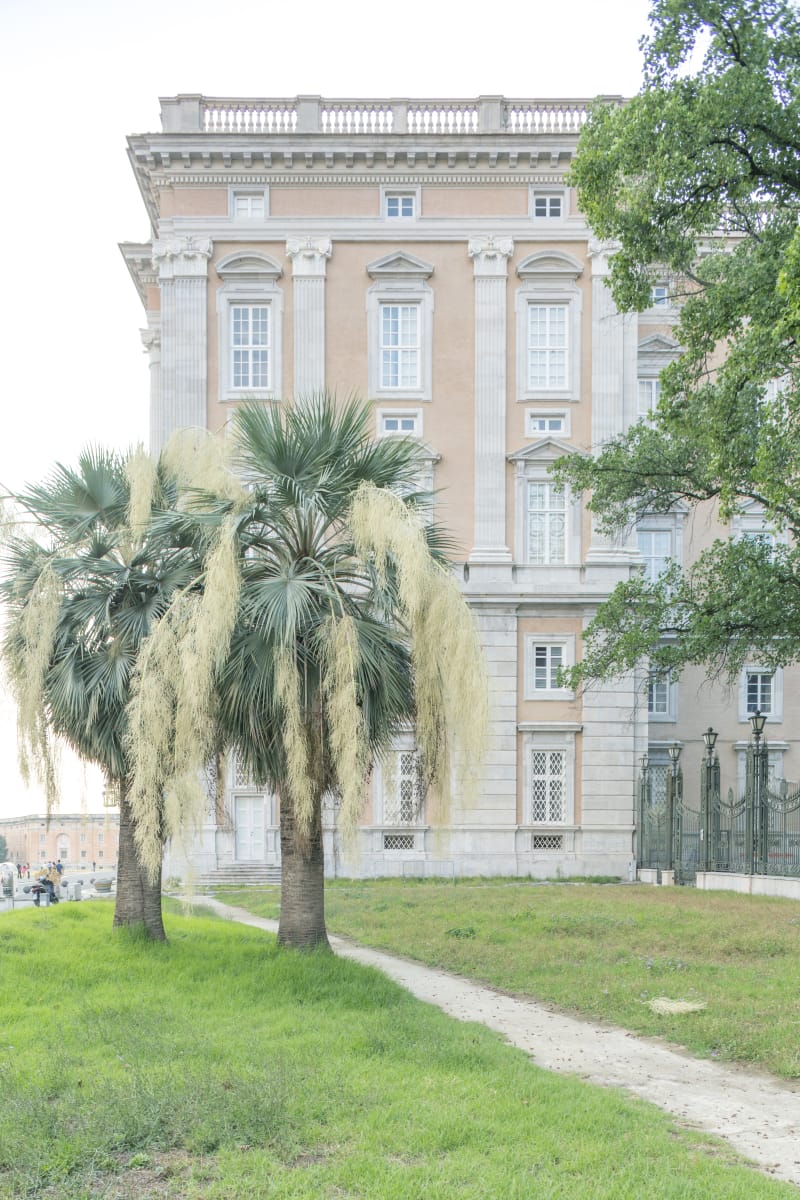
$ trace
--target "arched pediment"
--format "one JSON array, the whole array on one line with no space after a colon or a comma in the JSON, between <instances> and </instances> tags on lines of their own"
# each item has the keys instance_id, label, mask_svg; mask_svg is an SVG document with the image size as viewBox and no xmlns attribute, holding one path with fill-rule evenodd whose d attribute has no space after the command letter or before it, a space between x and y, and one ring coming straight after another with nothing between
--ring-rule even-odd
<instances>
[{"instance_id":1,"label":"arched pediment","mask_svg":"<svg viewBox=\"0 0 800 1200\"><path fill-rule=\"evenodd\" d=\"M434 271L434 266L404 251L396 251L379 259L367 265L367 273L374 278L428 278Z\"/></svg>"},{"instance_id":2,"label":"arched pediment","mask_svg":"<svg viewBox=\"0 0 800 1200\"><path fill-rule=\"evenodd\" d=\"M537 252L527 257L516 266L517 273L520 278L556 277L576 280L583 272L583 264L571 255L562 252L549 250Z\"/></svg>"},{"instance_id":3,"label":"arched pediment","mask_svg":"<svg viewBox=\"0 0 800 1200\"><path fill-rule=\"evenodd\" d=\"M269 256L251 251L242 253L237 251L221 259L215 266L218 275L224 279L278 279L283 272L281 265Z\"/></svg>"}]
</instances>

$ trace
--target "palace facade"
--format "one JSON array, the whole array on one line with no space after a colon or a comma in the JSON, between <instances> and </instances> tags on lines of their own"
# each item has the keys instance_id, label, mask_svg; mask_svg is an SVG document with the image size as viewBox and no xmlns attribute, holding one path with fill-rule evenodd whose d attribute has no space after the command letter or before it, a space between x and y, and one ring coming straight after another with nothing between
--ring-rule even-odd
<instances>
[{"instance_id":1,"label":"palace facade","mask_svg":"<svg viewBox=\"0 0 800 1200\"><path fill-rule=\"evenodd\" d=\"M417 800L413 730L397 739L395 771L375 770L356 847L344 847L327 824L327 870L336 874L614 875L629 879L635 868L636 785L641 755L666 765L668 745L679 742L687 781L699 773L703 729L716 728L724 780L742 774L751 712L766 711L774 774L800 773L787 733L799 714L792 674L749 664L737 686L723 690L693 670L671 683L649 680L646 671L574 694L559 685L558 670L580 656L582 628L618 582L637 570L657 574L669 559L687 560L720 531L713 513L683 510L646 519L623 541L611 541L596 528L582 498L554 485L547 468L562 453L591 450L649 412L658 400L659 371L679 353L669 279L654 279L651 308L639 315L618 313L606 284L611 248L595 240L566 181L588 100L511 100L497 95L468 100L223 99L184 95L161 100L162 130L129 137L129 155L150 223L149 239L121 247L147 317L142 337L151 361L151 448L158 452L174 429L190 425L223 431L237 404L254 399L276 404L323 389L365 395L375 408L375 437L413 436L425 446L428 481L436 490L436 515L462 547L453 567L480 630L490 684L491 740L477 801L454 807L445 828L430 827ZM226 782L189 854L198 872L213 875L231 864L278 864L277 800L256 790L233 761ZM736 535L773 536L755 509L736 519ZM181 853L174 846L166 874L181 873Z\"/></svg>"}]
</instances>

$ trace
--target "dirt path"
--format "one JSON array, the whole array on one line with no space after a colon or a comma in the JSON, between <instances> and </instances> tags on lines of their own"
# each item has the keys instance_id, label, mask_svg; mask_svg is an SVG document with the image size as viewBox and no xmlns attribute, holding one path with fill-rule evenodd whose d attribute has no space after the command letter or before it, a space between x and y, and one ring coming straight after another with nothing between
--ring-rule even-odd
<instances>
[{"instance_id":1,"label":"dirt path","mask_svg":"<svg viewBox=\"0 0 800 1200\"><path fill-rule=\"evenodd\" d=\"M759 1075L701 1060L619 1029L570 1018L532 1001L522 1000L455 975L364 947L338 937L329 938L336 954L379 969L423 1001L434 1004L458 1020L479 1022L499 1032L510 1043L526 1052L539 1067L573 1075L597 1085L620 1087L678 1117L683 1124L720 1136L769 1174L800 1185L800 1089L765 1075ZM201 903L232 920L275 933L278 923L258 917L204 896Z\"/></svg>"}]
</instances>

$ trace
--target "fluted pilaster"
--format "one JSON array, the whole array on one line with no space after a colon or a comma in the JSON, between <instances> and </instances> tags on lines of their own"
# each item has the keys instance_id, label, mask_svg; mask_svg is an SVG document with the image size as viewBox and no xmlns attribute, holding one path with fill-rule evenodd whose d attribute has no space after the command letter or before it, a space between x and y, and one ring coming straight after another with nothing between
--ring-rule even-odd
<instances>
[{"instance_id":1,"label":"fluted pilaster","mask_svg":"<svg viewBox=\"0 0 800 1200\"><path fill-rule=\"evenodd\" d=\"M469 561L480 563L511 563L512 557L506 543L506 482L507 326L507 286L508 260L513 251L513 241L509 238L477 237L470 239L468 253L473 260L475 292L475 356L474 543Z\"/></svg>"},{"instance_id":2,"label":"fluted pilaster","mask_svg":"<svg viewBox=\"0 0 800 1200\"><path fill-rule=\"evenodd\" d=\"M293 266L294 325L294 393L296 398L312 395L325 387L325 294L326 264L332 253L331 239L326 237L289 238L286 249Z\"/></svg>"},{"instance_id":3,"label":"fluted pilaster","mask_svg":"<svg viewBox=\"0 0 800 1200\"><path fill-rule=\"evenodd\" d=\"M156 411L151 408L151 450L157 454L176 429L195 426L205 428L207 424L207 288L208 264L212 251L211 239L186 237L155 242L153 249L153 264L158 269L161 298L161 341L160 394Z\"/></svg>"}]
</instances>

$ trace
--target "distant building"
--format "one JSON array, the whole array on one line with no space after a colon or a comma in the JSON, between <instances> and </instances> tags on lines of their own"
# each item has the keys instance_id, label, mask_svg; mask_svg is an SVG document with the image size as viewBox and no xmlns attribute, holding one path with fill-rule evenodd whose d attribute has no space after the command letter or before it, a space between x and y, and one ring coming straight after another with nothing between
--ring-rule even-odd
<instances>
[{"instance_id":1,"label":"distant building","mask_svg":"<svg viewBox=\"0 0 800 1200\"><path fill-rule=\"evenodd\" d=\"M725 528L713 509L647 514L625 539L613 541L599 529L583 497L557 487L547 473L552 460L572 450L590 450L649 414L658 401L660 370L680 354L669 278L654 278L650 307L639 315L619 313L606 282L614 247L596 240L565 180L590 101L482 98L413 100L237 99L185 95L161 99L162 131L129 137L129 155L151 226L149 240L121 247L147 316L143 337L151 367L151 445L156 452L179 426L221 430L243 400L274 404L326 387L344 396L355 390L373 403L376 437L416 436L427 450L426 483L437 489L435 511L461 545L452 567L479 626L489 678L491 741L477 800L464 807L456 798L447 828L431 829L419 798L413 730L397 740L395 770L373 773L355 853L349 856L333 834L333 809L326 813L326 865L329 872L355 874L628 875L633 866L638 765L645 751L662 784L671 743L681 743L686 781L699 777L703 729L714 724L725 780L743 779L752 712L765 712L773 775L800 776L798 745L790 739L800 717L797 669L775 670L754 658L731 691L692 668L679 679L648 679L646 669L576 695L560 684L559 670L580 658L583 627L617 583L640 571L655 577L672 560L687 562L717 536L778 538L755 504ZM237 762L229 762L224 794L215 799L192 853L196 871L209 874L235 864L278 866L278 800L257 790Z\"/></svg>"},{"instance_id":2,"label":"distant building","mask_svg":"<svg viewBox=\"0 0 800 1200\"><path fill-rule=\"evenodd\" d=\"M104 814L53 814L49 822L45 816L32 815L0 819L0 835L5 837L10 861L35 865L60 859L66 869L88 869L115 868L117 860L119 833L119 815L115 812Z\"/></svg>"}]
</instances>

